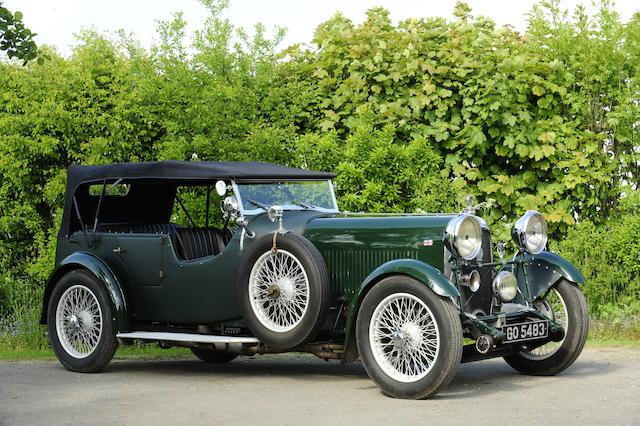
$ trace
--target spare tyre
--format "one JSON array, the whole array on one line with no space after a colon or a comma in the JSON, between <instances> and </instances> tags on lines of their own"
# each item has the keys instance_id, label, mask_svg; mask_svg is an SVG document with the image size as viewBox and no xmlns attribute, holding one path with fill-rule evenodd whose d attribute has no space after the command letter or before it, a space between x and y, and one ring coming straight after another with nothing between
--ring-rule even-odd
<instances>
[{"instance_id":1,"label":"spare tyre","mask_svg":"<svg viewBox=\"0 0 640 426\"><path fill-rule=\"evenodd\" d=\"M326 319L330 296L328 269L322 256L316 247L308 240L300 235L290 232L283 234L272 234L266 235L254 242L248 250L241 264L237 289L240 308L248 327L261 342L276 349L290 349L316 336Z\"/></svg>"}]
</instances>

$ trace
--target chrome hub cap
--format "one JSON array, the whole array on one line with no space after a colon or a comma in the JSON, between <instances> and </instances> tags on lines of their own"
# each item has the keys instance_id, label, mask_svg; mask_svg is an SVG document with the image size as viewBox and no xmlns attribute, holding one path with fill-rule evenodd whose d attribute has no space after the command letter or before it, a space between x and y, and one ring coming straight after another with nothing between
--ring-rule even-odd
<instances>
[{"instance_id":1,"label":"chrome hub cap","mask_svg":"<svg viewBox=\"0 0 640 426\"><path fill-rule=\"evenodd\" d=\"M72 314L69 318L69 320L70 326L76 329L79 327L79 322L78 317L74 314Z\"/></svg>"},{"instance_id":2,"label":"chrome hub cap","mask_svg":"<svg viewBox=\"0 0 640 426\"><path fill-rule=\"evenodd\" d=\"M266 252L257 260L251 271L249 279L249 296L251 307L256 317L264 326L273 331L280 332L287 332L296 327L302 320L308 308L310 291L308 277L300 261L292 254L284 250L279 250L275 253Z\"/></svg>"},{"instance_id":3,"label":"chrome hub cap","mask_svg":"<svg viewBox=\"0 0 640 426\"><path fill-rule=\"evenodd\" d=\"M56 311L56 329L60 344L67 353L76 358L85 358L92 354L98 345L103 329L101 308L97 299L93 292L86 287L79 285L75 285L66 290L59 300Z\"/></svg>"},{"instance_id":4,"label":"chrome hub cap","mask_svg":"<svg viewBox=\"0 0 640 426\"><path fill-rule=\"evenodd\" d=\"M406 337L406 345L413 349L418 349L423 340L421 330L419 326L415 323L409 322L402 327L403 333Z\"/></svg>"},{"instance_id":5,"label":"chrome hub cap","mask_svg":"<svg viewBox=\"0 0 640 426\"><path fill-rule=\"evenodd\" d=\"M402 382L414 382L423 378L430 372L439 354L440 344L438 325L429 307L420 299L412 294L404 293L397 293L387 297L378 304L372 316L369 327L369 341L372 352L377 363L384 372L393 379Z\"/></svg>"},{"instance_id":6,"label":"chrome hub cap","mask_svg":"<svg viewBox=\"0 0 640 426\"><path fill-rule=\"evenodd\" d=\"M281 296L289 300L295 297L295 285L292 279L288 277L283 277L278 280L278 288L279 286Z\"/></svg>"}]
</instances>

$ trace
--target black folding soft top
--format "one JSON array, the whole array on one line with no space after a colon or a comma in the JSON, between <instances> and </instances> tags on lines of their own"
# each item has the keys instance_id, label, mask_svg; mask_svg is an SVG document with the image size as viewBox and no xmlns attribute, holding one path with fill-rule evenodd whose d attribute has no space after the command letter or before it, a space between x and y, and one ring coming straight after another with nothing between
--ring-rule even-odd
<instances>
[{"instance_id":1,"label":"black folding soft top","mask_svg":"<svg viewBox=\"0 0 640 426\"><path fill-rule=\"evenodd\" d=\"M161 180L192 181L222 179L246 180L325 180L334 178L335 174L299 169L261 162L228 162L206 161L175 161L163 161L132 163L119 163L107 165L91 166L74 165L68 168L67 183L68 188L76 188L83 183L99 182L105 180L121 179L128 181L141 179L146 180Z\"/></svg>"},{"instance_id":2,"label":"black folding soft top","mask_svg":"<svg viewBox=\"0 0 640 426\"><path fill-rule=\"evenodd\" d=\"M73 165L68 168L65 207L60 235L67 235L69 231L77 229L78 213L87 221L92 217L98 207L97 200L89 196L88 185L99 184L103 182L112 183L122 179L123 183L131 184L130 195L120 200L111 200L102 206L103 215L107 217L114 212L118 212L118 217L124 220L158 222L168 221L175 191L177 185L202 184L220 179L239 181L291 181L296 180L311 181L334 179L335 174L300 169L260 162L176 161L157 161L156 162L122 163L93 166ZM74 195L79 208L74 209Z\"/></svg>"}]
</instances>

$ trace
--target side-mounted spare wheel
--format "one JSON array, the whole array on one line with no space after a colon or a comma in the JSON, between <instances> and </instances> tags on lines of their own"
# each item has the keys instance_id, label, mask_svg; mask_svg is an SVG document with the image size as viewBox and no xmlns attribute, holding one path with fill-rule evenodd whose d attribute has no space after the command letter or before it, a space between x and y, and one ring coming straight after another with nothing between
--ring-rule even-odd
<instances>
[{"instance_id":1,"label":"side-mounted spare wheel","mask_svg":"<svg viewBox=\"0 0 640 426\"><path fill-rule=\"evenodd\" d=\"M118 344L112 322L111 306L109 302L109 296L99 281L87 270L74 270L65 274L55 285L48 302L47 317L48 329L53 350L59 360L68 370L80 372L96 372L101 370L112 358L117 348Z\"/></svg>"},{"instance_id":2,"label":"side-mounted spare wheel","mask_svg":"<svg viewBox=\"0 0 640 426\"><path fill-rule=\"evenodd\" d=\"M376 284L366 295L361 304L356 323L356 338L358 350L367 374L386 394L397 398L418 399L431 397L445 387L453 377L461 360L463 344L463 336L459 314L451 300L439 296L424 284L410 277L400 275L388 277Z\"/></svg>"},{"instance_id":3,"label":"side-mounted spare wheel","mask_svg":"<svg viewBox=\"0 0 640 426\"><path fill-rule=\"evenodd\" d=\"M249 248L240 268L239 279L237 287L240 309L249 328L262 343L278 349L290 349L314 337L319 331L325 320L328 309L330 294L328 269L322 255L310 241L300 235L290 232L276 235L274 248L274 234L266 235L259 239Z\"/></svg>"}]
</instances>

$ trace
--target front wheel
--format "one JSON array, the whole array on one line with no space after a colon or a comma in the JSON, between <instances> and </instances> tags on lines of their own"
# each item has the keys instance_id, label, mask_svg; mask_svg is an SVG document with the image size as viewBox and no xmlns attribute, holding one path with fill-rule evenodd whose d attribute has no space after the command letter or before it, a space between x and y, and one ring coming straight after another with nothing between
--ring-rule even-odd
<instances>
[{"instance_id":1,"label":"front wheel","mask_svg":"<svg viewBox=\"0 0 640 426\"><path fill-rule=\"evenodd\" d=\"M382 280L365 296L358 314L356 325L356 337L358 349L365 369L370 377L381 389L387 395L398 398L419 399L431 397L447 385L454 376L462 355L463 339L460 319L456 309L452 302L437 295L423 284L407 276L393 276Z\"/></svg>"},{"instance_id":2,"label":"front wheel","mask_svg":"<svg viewBox=\"0 0 640 426\"><path fill-rule=\"evenodd\" d=\"M559 342L550 342L529 351L526 347L518 353L504 357L505 361L514 369L524 374L537 375L555 375L568 367L577 359L583 348L588 334L589 322L587 302L582 292L574 283L562 280L542 297L537 299L533 306L546 316L561 324L565 329L565 337Z\"/></svg>"},{"instance_id":3,"label":"front wheel","mask_svg":"<svg viewBox=\"0 0 640 426\"><path fill-rule=\"evenodd\" d=\"M47 323L52 347L58 359L68 370L80 372L96 372L101 370L112 358L117 348L118 344L112 324L112 313L107 293L99 282L90 272L82 270L75 270L66 274L56 283L49 300L47 315Z\"/></svg>"}]
</instances>

